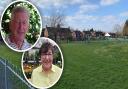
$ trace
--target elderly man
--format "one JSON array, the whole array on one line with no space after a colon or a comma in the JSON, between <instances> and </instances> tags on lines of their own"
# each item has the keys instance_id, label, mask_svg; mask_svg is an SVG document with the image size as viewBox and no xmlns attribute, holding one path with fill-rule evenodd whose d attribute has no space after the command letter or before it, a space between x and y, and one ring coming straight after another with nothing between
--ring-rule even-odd
<instances>
[{"instance_id":1,"label":"elderly man","mask_svg":"<svg viewBox=\"0 0 128 89\"><path fill-rule=\"evenodd\" d=\"M11 19L9 25L10 34L5 38L5 40L7 43L9 45L13 48L19 50L24 50L30 48L31 45L29 44L25 38L27 31L28 33L29 27L29 14L26 8L19 6L17 6L13 8L11 15Z\"/></svg>"},{"instance_id":2,"label":"elderly man","mask_svg":"<svg viewBox=\"0 0 128 89\"><path fill-rule=\"evenodd\" d=\"M41 59L41 65L35 69L33 70L31 80L32 84L33 84L39 88L47 88L51 86L56 83L61 75L62 71L62 69L52 64L53 62L53 54L54 52L53 47L51 43L46 42L45 44L44 42L39 51L39 52Z\"/></svg>"}]
</instances>

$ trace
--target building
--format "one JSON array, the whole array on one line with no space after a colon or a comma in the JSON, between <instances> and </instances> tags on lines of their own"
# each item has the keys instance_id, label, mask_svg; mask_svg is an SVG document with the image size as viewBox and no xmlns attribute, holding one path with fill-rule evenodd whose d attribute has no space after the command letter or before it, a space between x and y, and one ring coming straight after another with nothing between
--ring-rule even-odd
<instances>
[{"instance_id":1,"label":"building","mask_svg":"<svg viewBox=\"0 0 128 89\"><path fill-rule=\"evenodd\" d=\"M46 26L46 28L43 28L41 36L44 37L48 37L54 40L55 41L66 40L70 38L71 36L71 32L70 27L66 28L62 27L61 28L59 24L57 27L50 27ZM47 34L46 35L46 33L47 33Z\"/></svg>"}]
</instances>

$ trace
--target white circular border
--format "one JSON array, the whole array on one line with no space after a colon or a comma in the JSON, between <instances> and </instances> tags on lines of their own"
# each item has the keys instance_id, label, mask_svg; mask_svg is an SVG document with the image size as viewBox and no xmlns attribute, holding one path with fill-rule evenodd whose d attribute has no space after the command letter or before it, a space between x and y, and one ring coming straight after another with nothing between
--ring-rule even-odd
<instances>
[{"instance_id":1,"label":"white circular border","mask_svg":"<svg viewBox=\"0 0 128 89\"><path fill-rule=\"evenodd\" d=\"M61 74L57 80L51 85L48 87L40 87L36 86L33 84L32 83L32 82L28 80L24 72L23 65L23 60L25 51L22 55L22 59L21 63L22 69L23 74L28 83L30 84L36 88L42 89L46 89L51 87L55 85L59 80L62 75L64 66L64 61L62 52L60 48L56 42L49 38L43 37L39 37L42 38L38 40L38 41L42 39L47 40L48 40L48 42L52 43L50 44L55 44L59 50L60 54L61 54L62 64L62 69ZM28 49L28 51L29 51L29 50Z\"/></svg>"},{"instance_id":2,"label":"white circular border","mask_svg":"<svg viewBox=\"0 0 128 89\"><path fill-rule=\"evenodd\" d=\"M42 26L43 22L42 24L42 19L38 9L37 9L35 5L28 1L22 0L16 0L18 1L14 1L9 4L4 10L2 13L1 17L0 28L1 32L0 30L2 38L7 46L11 49L18 52L24 52L29 50L35 46L41 36L42 30ZM36 10L38 15L39 15L40 23L40 33L38 39L36 41L31 47L24 50L21 50L15 49L12 47L6 42L4 37L2 33L3 33L2 28L2 19L4 14L8 7L9 7L13 4L17 2L25 2L33 6L35 10Z\"/></svg>"}]
</instances>

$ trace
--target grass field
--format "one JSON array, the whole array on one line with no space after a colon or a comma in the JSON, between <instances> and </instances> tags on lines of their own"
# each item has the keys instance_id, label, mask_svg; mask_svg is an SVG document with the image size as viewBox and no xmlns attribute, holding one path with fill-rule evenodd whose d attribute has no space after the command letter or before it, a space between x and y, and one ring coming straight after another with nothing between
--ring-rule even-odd
<instances>
[{"instance_id":1,"label":"grass field","mask_svg":"<svg viewBox=\"0 0 128 89\"><path fill-rule=\"evenodd\" d=\"M73 43L65 44L61 44L62 51L64 56L64 62L65 62L64 66L64 70L60 80L59 81L56 85L49 89L128 89L128 43L126 42L100 42L82 43L78 42L80 43ZM16 53L10 50L4 46L0 46L1 51L0 52L0 56L8 58L11 62L20 67L20 61L21 53Z\"/></svg>"},{"instance_id":2,"label":"grass field","mask_svg":"<svg viewBox=\"0 0 128 89\"><path fill-rule=\"evenodd\" d=\"M14 64L19 67L20 67L21 63L21 61L22 53L19 53L12 50L7 47L4 43L0 43L0 57L7 59L7 60L13 64Z\"/></svg>"},{"instance_id":3,"label":"grass field","mask_svg":"<svg viewBox=\"0 0 128 89\"><path fill-rule=\"evenodd\" d=\"M94 42L96 43L81 44L83 43L69 44L65 44L61 45L62 47L63 52L65 60L64 72L60 80L52 89L93 89L128 89L128 44L119 42L120 43L114 42Z\"/></svg>"}]
</instances>

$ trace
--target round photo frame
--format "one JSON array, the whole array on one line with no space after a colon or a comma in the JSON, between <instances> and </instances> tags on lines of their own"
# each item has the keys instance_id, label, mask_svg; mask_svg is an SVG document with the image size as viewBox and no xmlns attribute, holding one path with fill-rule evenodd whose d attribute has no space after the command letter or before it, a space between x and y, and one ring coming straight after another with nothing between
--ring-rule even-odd
<instances>
[{"instance_id":1,"label":"round photo frame","mask_svg":"<svg viewBox=\"0 0 128 89\"><path fill-rule=\"evenodd\" d=\"M28 1L22 0L17 0L19 1L14 1L9 4L5 9L2 14L1 19L1 25L0 23L1 30L1 34L2 38L7 46L11 49L18 52L24 52L34 47L38 41L41 35L42 31L42 19L40 14L38 10L35 5ZM24 6L22 7L27 8L30 14L29 23L29 29L28 29L29 31L25 34L25 38L26 40L24 40L24 44L25 42L26 41L30 44L27 45L29 45L28 47L22 43L22 47L23 47L25 48L21 49L16 48L16 45L10 41L8 43L8 40L6 40L9 36L10 35L9 30L10 27L9 26L11 19L10 21L11 17L11 11L12 11L14 7L18 6L16 7L20 6L20 7Z\"/></svg>"},{"instance_id":2,"label":"round photo frame","mask_svg":"<svg viewBox=\"0 0 128 89\"><path fill-rule=\"evenodd\" d=\"M30 50L23 53L22 58L21 67L22 65L22 71L26 80L33 86L36 88L40 88L42 89L49 88L56 84L59 80L62 74L64 66L64 61L62 52L59 46L54 41L50 39L45 37L41 37L38 41L36 45L31 49ZM45 75L45 71L43 71L43 65L47 65L46 66L48 65L48 60L49 60L51 59L47 59L47 61L45 64L43 64L42 57L41 59L42 55L39 51L45 43L51 43L54 48L54 52L52 66L51 70L52 70L56 73L52 73L50 72L51 74L48 73L48 76ZM48 53L47 55L47 51L49 50L44 49L46 50L46 54L47 56L51 54ZM49 79L49 82L46 80ZM48 85L44 85L46 84L48 83ZM47 48L47 44L46 47L44 48ZM54 79L55 76L56 79ZM59 71L60 70L62 71ZM52 77L53 76L53 79ZM50 82L51 81L53 82Z\"/></svg>"}]
</instances>

